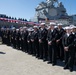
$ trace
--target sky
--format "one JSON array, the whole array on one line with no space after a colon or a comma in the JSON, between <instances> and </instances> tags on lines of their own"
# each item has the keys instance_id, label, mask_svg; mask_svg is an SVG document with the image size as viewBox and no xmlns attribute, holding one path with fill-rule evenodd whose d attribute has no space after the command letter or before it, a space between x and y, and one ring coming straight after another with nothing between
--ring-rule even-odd
<instances>
[{"instance_id":1,"label":"sky","mask_svg":"<svg viewBox=\"0 0 76 75\"><path fill-rule=\"evenodd\" d=\"M24 18L28 20L33 17L34 17L35 13L35 9L40 2L44 1L44 2L47 0L0 0L0 14L7 14L5 15L19 18ZM76 0L60 0L58 1L63 2L63 4L67 10L67 12L69 15L76 14Z\"/></svg>"}]
</instances>

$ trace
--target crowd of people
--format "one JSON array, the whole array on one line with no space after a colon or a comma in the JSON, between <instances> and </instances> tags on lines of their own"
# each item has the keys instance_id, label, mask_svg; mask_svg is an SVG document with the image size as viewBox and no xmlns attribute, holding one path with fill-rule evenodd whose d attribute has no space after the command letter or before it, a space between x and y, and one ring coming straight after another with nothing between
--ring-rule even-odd
<instances>
[{"instance_id":1,"label":"crowd of people","mask_svg":"<svg viewBox=\"0 0 76 75\"><path fill-rule=\"evenodd\" d=\"M1 28L1 31L2 43L12 47L18 50L22 50L24 52L32 55L39 59L42 59L43 61L47 61L48 64L52 64L52 66L53 66L57 65L57 61L60 60L60 61L65 63L64 68L65 69L69 69L71 73L73 70L73 68L76 62L76 26L72 25L68 26L63 28L61 23L57 24L53 22L50 22L50 23L47 27L45 23L41 23L40 26L26 27L21 27L18 29L14 28L16 27L10 28Z\"/></svg>"}]
</instances>

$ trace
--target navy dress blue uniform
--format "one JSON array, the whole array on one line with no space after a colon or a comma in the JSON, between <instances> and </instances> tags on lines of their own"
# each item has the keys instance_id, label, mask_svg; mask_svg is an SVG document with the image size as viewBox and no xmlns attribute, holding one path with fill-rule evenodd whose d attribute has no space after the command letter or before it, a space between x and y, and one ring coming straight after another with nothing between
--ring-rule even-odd
<instances>
[{"instance_id":1,"label":"navy dress blue uniform","mask_svg":"<svg viewBox=\"0 0 76 75\"><path fill-rule=\"evenodd\" d=\"M20 38L19 36L20 44L20 48L23 52L23 31L20 31Z\"/></svg>"},{"instance_id":2,"label":"navy dress blue uniform","mask_svg":"<svg viewBox=\"0 0 76 75\"><path fill-rule=\"evenodd\" d=\"M0 27L0 38L2 36L1 29Z\"/></svg>"},{"instance_id":3,"label":"navy dress blue uniform","mask_svg":"<svg viewBox=\"0 0 76 75\"><path fill-rule=\"evenodd\" d=\"M10 34L11 46L13 46L13 29L12 31L11 29Z\"/></svg>"},{"instance_id":4,"label":"navy dress blue uniform","mask_svg":"<svg viewBox=\"0 0 76 75\"><path fill-rule=\"evenodd\" d=\"M52 63L52 46L51 41L53 37L52 38L52 33L51 28L48 32L48 37L47 35L48 43L48 63Z\"/></svg>"},{"instance_id":5,"label":"navy dress blue uniform","mask_svg":"<svg viewBox=\"0 0 76 75\"><path fill-rule=\"evenodd\" d=\"M54 29L51 34L51 39L52 51L52 64L53 66L56 65L57 61L57 46L56 42L58 35L57 29Z\"/></svg>"},{"instance_id":6,"label":"navy dress blue uniform","mask_svg":"<svg viewBox=\"0 0 76 75\"><path fill-rule=\"evenodd\" d=\"M23 39L24 37L23 45L23 49L26 53L28 50L28 45L27 40L28 32L29 31L25 30L23 32Z\"/></svg>"},{"instance_id":7,"label":"navy dress blue uniform","mask_svg":"<svg viewBox=\"0 0 76 75\"><path fill-rule=\"evenodd\" d=\"M19 31L16 31L16 38L15 36L16 40L16 48L19 49L20 49L19 41L19 37L20 35Z\"/></svg>"},{"instance_id":8,"label":"navy dress blue uniform","mask_svg":"<svg viewBox=\"0 0 76 75\"><path fill-rule=\"evenodd\" d=\"M6 30L4 30L4 44L6 44Z\"/></svg>"},{"instance_id":9,"label":"navy dress blue uniform","mask_svg":"<svg viewBox=\"0 0 76 75\"><path fill-rule=\"evenodd\" d=\"M16 30L13 30L12 37L13 47L16 48L16 43L15 39L16 35Z\"/></svg>"},{"instance_id":10,"label":"navy dress blue uniform","mask_svg":"<svg viewBox=\"0 0 76 75\"><path fill-rule=\"evenodd\" d=\"M4 44L4 29L1 28L1 32L2 44Z\"/></svg>"},{"instance_id":11,"label":"navy dress blue uniform","mask_svg":"<svg viewBox=\"0 0 76 75\"><path fill-rule=\"evenodd\" d=\"M74 41L74 45L75 53L75 66L76 64L76 32L74 32L75 37Z\"/></svg>"},{"instance_id":12,"label":"navy dress blue uniform","mask_svg":"<svg viewBox=\"0 0 76 75\"><path fill-rule=\"evenodd\" d=\"M45 62L47 59L47 52L48 50L47 45L48 47L47 42L47 34L48 32L46 28L42 29L39 31L39 40L42 42L39 42L39 45L40 57L42 60L42 57Z\"/></svg>"},{"instance_id":13,"label":"navy dress blue uniform","mask_svg":"<svg viewBox=\"0 0 76 75\"><path fill-rule=\"evenodd\" d=\"M27 41L28 43L28 52L29 54L33 54L32 45L31 38L32 32L30 31L28 31Z\"/></svg>"},{"instance_id":14,"label":"navy dress blue uniform","mask_svg":"<svg viewBox=\"0 0 76 75\"><path fill-rule=\"evenodd\" d=\"M33 51L33 55L36 55L34 56L39 57L39 48L38 35L38 30L34 31L33 30L31 37L32 47Z\"/></svg>"},{"instance_id":15,"label":"navy dress blue uniform","mask_svg":"<svg viewBox=\"0 0 76 75\"><path fill-rule=\"evenodd\" d=\"M6 34L7 38L7 45L10 46L10 30L7 30Z\"/></svg>"},{"instance_id":16,"label":"navy dress blue uniform","mask_svg":"<svg viewBox=\"0 0 76 75\"><path fill-rule=\"evenodd\" d=\"M65 64L64 69L65 69L69 68L71 72L72 70L73 72L73 67L75 54L74 43L75 35L71 33L71 34L68 35L67 33L64 35L63 42L64 47L68 47L68 49L66 49L64 48L65 53L64 51L65 55Z\"/></svg>"},{"instance_id":17,"label":"navy dress blue uniform","mask_svg":"<svg viewBox=\"0 0 76 75\"><path fill-rule=\"evenodd\" d=\"M57 29L58 33L57 31L57 42L56 40L57 44L57 57L61 60L65 59L64 58L64 50L62 42L62 39L65 32L63 28L59 29Z\"/></svg>"}]
</instances>

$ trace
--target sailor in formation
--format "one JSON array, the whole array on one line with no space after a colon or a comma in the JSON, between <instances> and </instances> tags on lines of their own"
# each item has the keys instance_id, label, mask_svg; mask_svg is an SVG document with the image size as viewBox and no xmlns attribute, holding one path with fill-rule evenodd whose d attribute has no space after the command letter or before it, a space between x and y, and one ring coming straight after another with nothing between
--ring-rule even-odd
<instances>
[{"instance_id":1,"label":"sailor in formation","mask_svg":"<svg viewBox=\"0 0 76 75\"><path fill-rule=\"evenodd\" d=\"M47 49L48 51L47 46L48 48L47 41L47 34L48 32L45 26L45 23L41 23L41 27L39 31L39 48L40 54L40 58L44 60L42 61L46 61L47 59Z\"/></svg>"},{"instance_id":2,"label":"sailor in formation","mask_svg":"<svg viewBox=\"0 0 76 75\"><path fill-rule=\"evenodd\" d=\"M76 62L76 26L72 25L66 27L62 27L62 24L60 23L57 24L53 22L50 22L50 23L47 27L45 23L41 23L40 26L33 25L35 26L31 27L21 27L17 29L15 27L11 28L6 28L2 27L0 30L1 35L0 35L2 38L2 43L8 45L6 46L10 46L18 50L22 50L22 51L32 55L33 56L34 56L39 59L42 59L44 61L49 61L46 63L51 64L54 66L57 65L57 61L60 60L61 62L65 61L65 64L64 69L68 69L72 72L73 71L73 67Z\"/></svg>"}]
</instances>

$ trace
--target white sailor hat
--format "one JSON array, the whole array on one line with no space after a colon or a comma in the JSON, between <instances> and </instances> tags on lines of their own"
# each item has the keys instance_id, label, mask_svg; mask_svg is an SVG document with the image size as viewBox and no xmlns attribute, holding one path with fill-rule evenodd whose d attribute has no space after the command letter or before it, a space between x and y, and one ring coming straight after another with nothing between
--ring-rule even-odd
<instances>
[{"instance_id":1,"label":"white sailor hat","mask_svg":"<svg viewBox=\"0 0 76 75\"><path fill-rule=\"evenodd\" d=\"M70 25L70 27L73 28L71 29L76 28L76 26L74 25Z\"/></svg>"},{"instance_id":2,"label":"white sailor hat","mask_svg":"<svg viewBox=\"0 0 76 75\"><path fill-rule=\"evenodd\" d=\"M76 27L76 26L74 27L75 29Z\"/></svg>"},{"instance_id":3,"label":"white sailor hat","mask_svg":"<svg viewBox=\"0 0 76 75\"><path fill-rule=\"evenodd\" d=\"M19 31L19 29L16 29L16 31Z\"/></svg>"},{"instance_id":4,"label":"white sailor hat","mask_svg":"<svg viewBox=\"0 0 76 75\"><path fill-rule=\"evenodd\" d=\"M22 29L22 27L21 27L18 29Z\"/></svg>"},{"instance_id":5,"label":"white sailor hat","mask_svg":"<svg viewBox=\"0 0 76 75\"><path fill-rule=\"evenodd\" d=\"M74 27L73 23L72 25L71 23L70 27Z\"/></svg>"},{"instance_id":6,"label":"white sailor hat","mask_svg":"<svg viewBox=\"0 0 76 75\"><path fill-rule=\"evenodd\" d=\"M56 25L56 23L54 22L50 22L50 25Z\"/></svg>"},{"instance_id":7,"label":"white sailor hat","mask_svg":"<svg viewBox=\"0 0 76 75\"><path fill-rule=\"evenodd\" d=\"M2 27L1 30L4 30L4 27Z\"/></svg>"},{"instance_id":8,"label":"white sailor hat","mask_svg":"<svg viewBox=\"0 0 76 75\"><path fill-rule=\"evenodd\" d=\"M41 25L45 25L45 23L41 23L40 25L43 26Z\"/></svg>"},{"instance_id":9,"label":"white sailor hat","mask_svg":"<svg viewBox=\"0 0 76 75\"><path fill-rule=\"evenodd\" d=\"M23 29L24 27L24 29L28 27L24 26Z\"/></svg>"},{"instance_id":10,"label":"white sailor hat","mask_svg":"<svg viewBox=\"0 0 76 75\"><path fill-rule=\"evenodd\" d=\"M12 27L13 31L15 28L16 27Z\"/></svg>"},{"instance_id":11,"label":"white sailor hat","mask_svg":"<svg viewBox=\"0 0 76 75\"><path fill-rule=\"evenodd\" d=\"M50 25L49 27L48 25L47 30L50 29Z\"/></svg>"},{"instance_id":12,"label":"white sailor hat","mask_svg":"<svg viewBox=\"0 0 76 75\"><path fill-rule=\"evenodd\" d=\"M72 28L68 26L64 28L65 30L72 29Z\"/></svg>"},{"instance_id":13,"label":"white sailor hat","mask_svg":"<svg viewBox=\"0 0 76 75\"><path fill-rule=\"evenodd\" d=\"M38 26L34 26L33 28L38 28Z\"/></svg>"},{"instance_id":14,"label":"white sailor hat","mask_svg":"<svg viewBox=\"0 0 76 75\"><path fill-rule=\"evenodd\" d=\"M76 28L76 26L70 28L72 28L72 29Z\"/></svg>"},{"instance_id":15,"label":"white sailor hat","mask_svg":"<svg viewBox=\"0 0 76 75\"><path fill-rule=\"evenodd\" d=\"M29 28L29 29L27 30L31 32L35 30L33 28Z\"/></svg>"},{"instance_id":16,"label":"white sailor hat","mask_svg":"<svg viewBox=\"0 0 76 75\"><path fill-rule=\"evenodd\" d=\"M61 23L56 24L59 26L59 25L62 26L64 24Z\"/></svg>"},{"instance_id":17,"label":"white sailor hat","mask_svg":"<svg viewBox=\"0 0 76 75\"><path fill-rule=\"evenodd\" d=\"M57 28L57 26L56 26L53 28Z\"/></svg>"}]
</instances>

